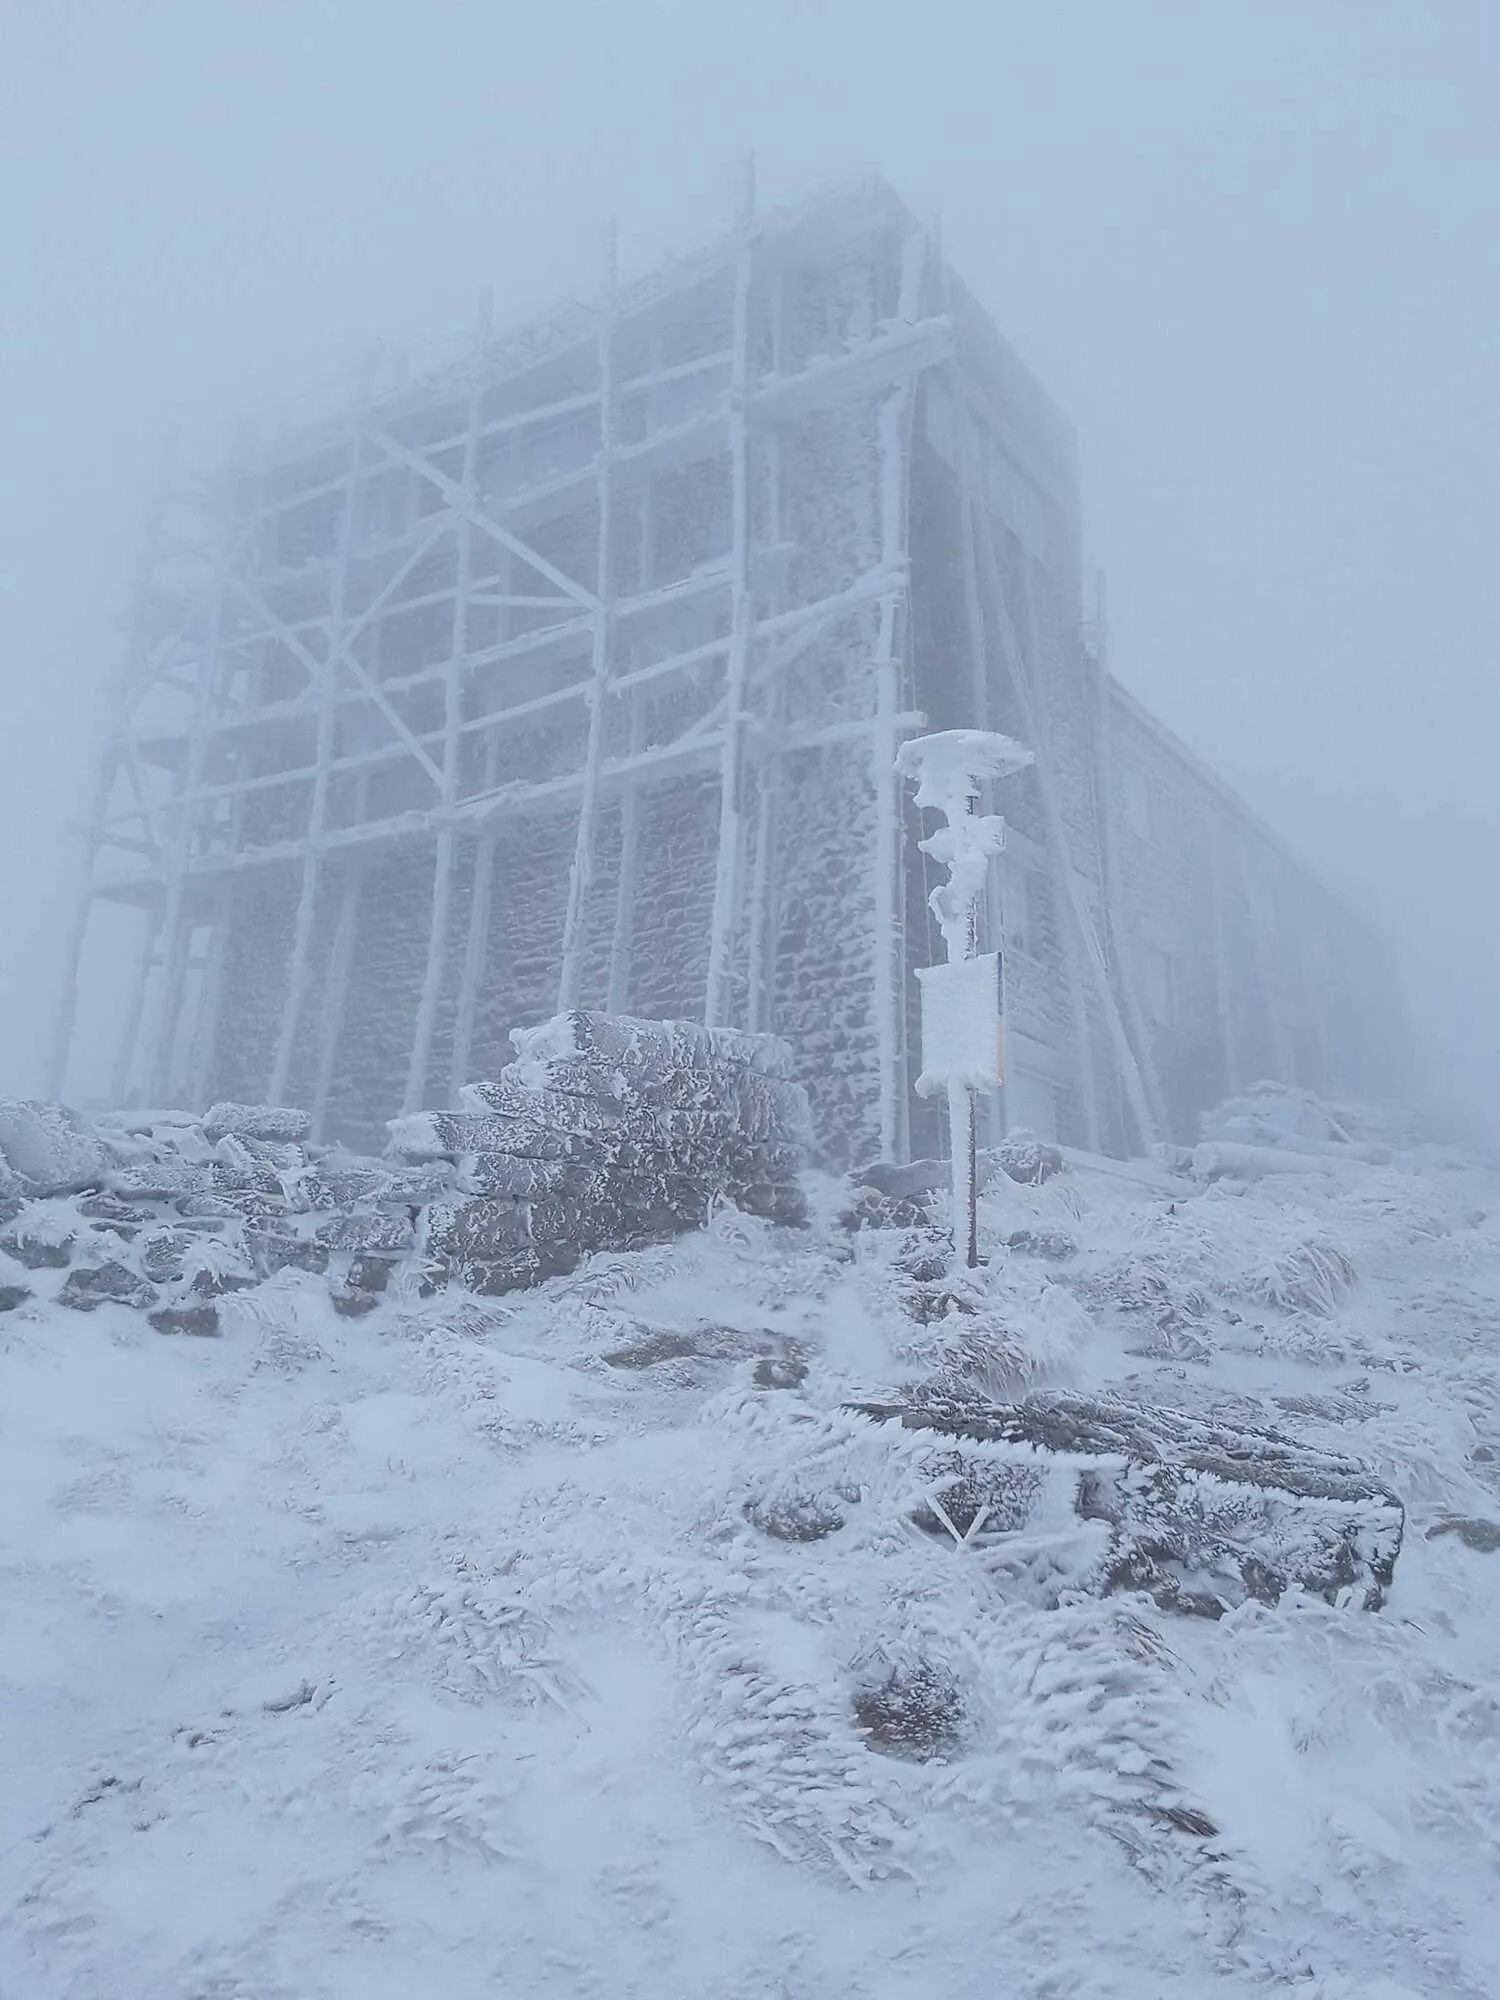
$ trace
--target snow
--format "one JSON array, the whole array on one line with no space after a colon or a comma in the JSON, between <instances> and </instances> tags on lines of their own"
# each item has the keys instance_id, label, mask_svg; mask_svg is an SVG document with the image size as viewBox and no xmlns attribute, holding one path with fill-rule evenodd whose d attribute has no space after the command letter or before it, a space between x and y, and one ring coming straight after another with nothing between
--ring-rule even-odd
<instances>
[{"instance_id":1,"label":"snow","mask_svg":"<svg viewBox=\"0 0 1500 2000\"><path fill-rule=\"evenodd\" d=\"M1500 1176L1476 1163L1404 1152L1389 1169L1213 1185L1074 1169L1037 1186L992 1185L983 1203L984 1311L956 1350L950 1322L914 1323L892 1233L843 1236L831 1187L816 1190L819 1227L799 1238L732 1214L671 1247L593 1259L572 1276L498 1302L394 1295L360 1322L339 1319L317 1279L289 1272L225 1300L222 1340L163 1339L129 1307L59 1308L60 1270L27 1272L37 1300L0 1316L0 1684L0 1992L9 2000L409 2000L413 1994L732 2000L1180 2000L1277 1993L1303 2000L1490 2000L1500 1989L1500 1561L1441 1524L1500 1517ZM1038 1551L912 1530L931 1443L845 1410L924 1370L983 1370L1264 1426L1361 1461L1407 1503L1407 1540L1383 1611L1293 1597L1207 1621L1048 1585ZM853 1702L892 1687L928 1692L945 1753L924 1759L873 1750ZM1064 1579L1082 1534L1058 1489L1027 1517ZM793 1387L757 1388L757 1362L771 1352L806 1362ZM999 1247L1026 1231L1049 1255Z\"/></svg>"}]
</instances>

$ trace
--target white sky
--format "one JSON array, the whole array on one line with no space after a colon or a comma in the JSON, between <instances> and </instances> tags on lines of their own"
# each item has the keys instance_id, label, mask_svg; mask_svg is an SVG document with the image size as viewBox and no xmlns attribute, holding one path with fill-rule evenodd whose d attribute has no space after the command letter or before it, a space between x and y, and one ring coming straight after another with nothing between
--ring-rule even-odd
<instances>
[{"instance_id":1,"label":"white sky","mask_svg":"<svg viewBox=\"0 0 1500 2000\"><path fill-rule=\"evenodd\" d=\"M738 153L753 145L767 201L873 167L920 212L940 216L949 253L1072 418L1082 436L1091 559L1108 567L1115 670L1318 863L1377 912L1405 951L1417 1015L1450 1091L1500 1118L1500 263L1500 4L1490 0L722 0L420 0L0 0L0 1088L36 1088L77 862L66 828L84 809L142 507L165 431L194 435L351 365L375 335L416 349L471 324L478 292L492 284L501 316L592 283L601 221L616 213L627 272L725 226Z\"/></svg>"}]
</instances>

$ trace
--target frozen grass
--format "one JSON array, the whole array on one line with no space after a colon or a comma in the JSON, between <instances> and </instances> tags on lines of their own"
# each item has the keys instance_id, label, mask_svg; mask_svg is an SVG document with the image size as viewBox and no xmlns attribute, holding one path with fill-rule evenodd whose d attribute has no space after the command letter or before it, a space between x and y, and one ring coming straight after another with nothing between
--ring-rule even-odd
<instances>
[{"instance_id":1,"label":"frozen grass","mask_svg":"<svg viewBox=\"0 0 1500 2000\"><path fill-rule=\"evenodd\" d=\"M490 1304L398 1296L353 1325L294 1274L229 1299L222 1341L165 1340L122 1305L79 1316L49 1303L61 1273L27 1272L38 1302L0 1316L0 1681L0 1994L20 2000L407 2000L414 1994L738 1999L1180 2000L1218 1993L1334 2000L1492 1999L1500 1985L1492 1880L1500 1855L1500 1557L1439 1526L1500 1515L1500 1184L1477 1169L1404 1158L1345 1182L1318 1175L1198 1193L1084 1175L998 1189L984 1216L988 1244L1022 1238L979 1283L929 1284L896 1238L787 1240L731 1212L672 1249L598 1260L536 1294ZM1411 1523L1389 1608L1372 1616L1293 1598L1205 1623L1080 1593L1102 1531L1049 1489L1017 1503L1022 1528L976 1535L947 1511L935 1442L852 1418L842 1404L920 1378L1002 1395L1039 1383L1108 1386L1362 1457L1407 1500Z\"/></svg>"}]
</instances>

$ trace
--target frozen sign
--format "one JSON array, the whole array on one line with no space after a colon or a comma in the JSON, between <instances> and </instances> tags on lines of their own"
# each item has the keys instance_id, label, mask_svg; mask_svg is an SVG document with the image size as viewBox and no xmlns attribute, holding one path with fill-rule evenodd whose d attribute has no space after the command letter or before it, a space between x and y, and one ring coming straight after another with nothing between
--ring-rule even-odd
<instances>
[{"instance_id":1,"label":"frozen sign","mask_svg":"<svg viewBox=\"0 0 1500 2000\"><path fill-rule=\"evenodd\" d=\"M920 986L923 1066L915 1086L919 1095L930 1096L955 1085L973 1091L997 1089L1004 1081L1004 994L1002 954L996 953L916 969Z\"/></svg>"},{"instance_id":2,"label":"frozen sign","mask_svg":"<svg viewBox=\"0 0 1500 2000\"><path fill-rule=\"evenodd\" d=\"M922 1010L923 1070L916 1087L922 1095L946 1092L949 1112L955 1246L967 1221L967 1263L978 1262L974 1091L998 1087L1002 1080L1003 967L999 953L977 957L978 917L991 861L1004 847L1004 819L976 811L983 787L1021 771L1034 761L1031 751L1009 738L986 731L952 730L909 740L898 753L896 771L916 783L916 805L939 812L944 822L919 843L923 851L946 869L947 880L930 894L929 903L943 935L948 963L919 970Z\"/></svg>"}]
</instances>

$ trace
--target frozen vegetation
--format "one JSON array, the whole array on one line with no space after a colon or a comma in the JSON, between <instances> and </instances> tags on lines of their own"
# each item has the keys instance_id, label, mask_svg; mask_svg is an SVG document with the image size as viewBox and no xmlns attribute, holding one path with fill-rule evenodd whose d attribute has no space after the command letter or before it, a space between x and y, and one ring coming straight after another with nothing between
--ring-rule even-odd
<instances>
[{"instance_id":1,"label":"frozen vegetation","mask_svg":"<svg viewBox=\"0 0 1500 2000\"><path fill-rule=\"evenodd\" d=\"M217 1338L154 1327L140 1296L59 1298L109 1217L88 1192L13 1205L0 1264L0 1631L0 1993L21 2000L409 2000L412 1995L677 2000L1198 2000L1207 1993L1319 2000L1491 2000L1500 1983L1500 1178L1491 1168L1263 1096L1227 1109L1199 1171L1096 1167L1015 1145L982 1199L983 1271L949 1281L920 1175L865 1192L809 1177L812 1222L799 1230L719 1203L707 1228L653 1248L597 1254L528 1291L422 1293L410 1258L350 1317L326 1271L184 1266L173 1281L214 1300Z\"/></svg>"}]
</instances>

